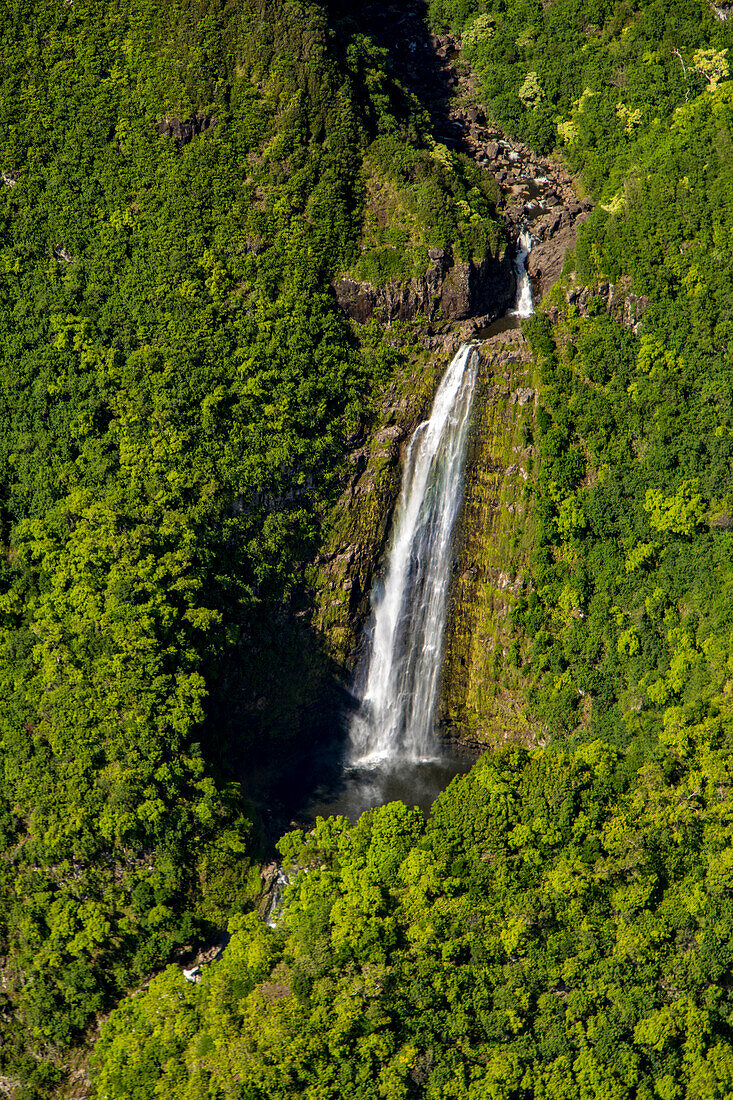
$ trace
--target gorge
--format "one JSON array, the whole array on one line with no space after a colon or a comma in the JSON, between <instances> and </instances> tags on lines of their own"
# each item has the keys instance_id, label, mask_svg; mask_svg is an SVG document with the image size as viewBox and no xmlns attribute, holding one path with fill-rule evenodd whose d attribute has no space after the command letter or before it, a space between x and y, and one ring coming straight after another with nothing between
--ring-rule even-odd
<instances>
[{"instance_id":1,"label":"gorge","mask_svg":"<svg viewBox=\"0 0 733 1100\"><path fill-rule=\"evenodd\" d=\"M732 707L733 569L733 80L733 21L707 0L244 0L14 1L4 17L0 110L0 1091L9 1100L446 1100L723 1100L733 1094Z\"/></svg>"},{"instance_id":2,"label":"gorge","mask_svg":"<svg viewBox=\"0 0 733 1100\"><path fill-rule=\"evenodd\" d=\"M308 810L308 816L339 812L354 820L366 809L397 797L427 809L447 781L468 767L475 754L438 734L437 719L443 669L447 603L454 582L453 530L462 506L464 472L473 398L484 353L480 344L463 344L447 367L436 393L429 418L417 424L405 448L400 488L392 517L385 559L371 596L372 609L366 631L367 647L356 674L356 710L350 718L343 773L331 781L331 791L317 793ZM534 243L528 225L521 227L513 259L517 300L505 317L487 330L486 338L490 343L494 329L508 331L533 312L533 297L527 262ZM534 190L525 215L542 213L542 183L533 178Z\"/></svg>"}]
</instances>

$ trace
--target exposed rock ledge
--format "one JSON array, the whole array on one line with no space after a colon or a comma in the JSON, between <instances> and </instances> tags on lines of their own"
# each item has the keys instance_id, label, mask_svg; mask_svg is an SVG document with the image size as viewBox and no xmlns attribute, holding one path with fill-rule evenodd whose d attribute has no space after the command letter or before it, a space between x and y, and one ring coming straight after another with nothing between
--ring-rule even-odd
<instances>
[{"instance_id":1,"label":"exposed rock ledge","mask_svg":"<svg viewBox=\"0 0 733 1100\"><path fill-rule=\"evenodd\" d=\"M374 315L388 325L397 320L413 320L421 313L429 322L439 313L447 320L456 321L479 315L500 316L513 303L516 284L511 259L506 249L497 256L488 255L481 263L466 262L449 265L444 251L435 249L430 252L431 265L424 275L403 283L393 283L379 289L369 283L343 278L334 283L338 303L353 320L363 323Z\"/></svg>"}]
</instances>

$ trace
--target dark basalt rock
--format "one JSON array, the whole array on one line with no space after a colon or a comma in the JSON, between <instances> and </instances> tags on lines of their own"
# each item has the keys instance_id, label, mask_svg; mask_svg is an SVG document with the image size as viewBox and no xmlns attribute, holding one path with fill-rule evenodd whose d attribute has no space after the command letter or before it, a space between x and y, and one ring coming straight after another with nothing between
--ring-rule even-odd
<instances>
[{"instance_id":1,"label":"dark basalt rock","mask_svg":"<svg viewBox=\"0 0 733 1100\"><path fill-rule=\"evenodd\" d=\"M430 251L431 266L425 274L408 282L393 283L381 288L348 278L337 280L334 289L340 306L352 320L362 324L375 315L386 325L396 321L411 321L422 315L428 322L439 315L448 320L454 321L487 314L494 318L509 308L514 300L516 285L512 263L507 251L495 256L489 254L480 262L459 262L449 266L442 250L434 249Z\"/></svg>"},{"instance_id":2,"label":"dark basalt rock","mask_svg":"<svg viewBox=\"0 0 733 1100\"><path fill-rule=\"evenodd\" d=\"M174 116L169 118L165 117L157 125L157 131L160 135L173 137L179 150L191 141L194 137L211 128L216 124L216 117L202 112L196 114L185 120L180 119Z\"/></svg>"}]
</instances>

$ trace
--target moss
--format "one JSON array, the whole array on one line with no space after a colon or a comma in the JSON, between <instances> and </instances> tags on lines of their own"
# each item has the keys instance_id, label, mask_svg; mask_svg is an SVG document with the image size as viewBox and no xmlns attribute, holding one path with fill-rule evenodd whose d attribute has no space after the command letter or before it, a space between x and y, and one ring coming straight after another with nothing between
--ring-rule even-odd
<instances>
[{"instance_id":1,"label":"moss","mask_svg":"<svg viewBox=\"0 0 733 1100\"><path fill-rule=\"evenodd\" d=\"M308 578L314 601L313 621L330 659L349 675L355 667L364 625L370 609L370 595L375 575L383 555L393 508L399 491L402 447L416 425L426 414L445 368L448 355L434 355L414 346L402 368L375 404L367 438L345 458L344 490L328 518L323 551L318 563L310 570Z\"/></svg>"},{"instance_id":2,"label":"moss","mask_svg":"<svg viewBox=\"0 0 733 1100\"><path fill-rule=\"evenodd\" d=\"M531 674L529 657L511 628L511 607L528 582L529 558L533 543L532 483L535 428L534 380L529 351L519 331L485 345L469 446L464 504L456 535L455 567L445 644L441 722L456 737L492 745L513 741L535 743L543 733L528 719L525 708ZM450 353L437 356L416 349L376 406L367 440L347 457L343 492L329 518L324 553L308 575L315 603L313 620L330 660L350 676L357 661L374 578L383 556L392 510L399 490L402 450L413 428L427 413Z\"/></svg>"},{"instance_id":3,"label":"moss","mask_svg":"<svg viewBox=\"0 0 733 1100\"><path fill-rule=\"evenodd\" d=\"M511 628L511 607L528 582L528 560L534 537L531 489L535 406L533 369L521 333L517 332L483 346L481 379L474 414L463 510L457 535L455 574L452 587L443 676L442 724L458 736L491 745L512 741L535 742L542 733L534 728L526 716L526 656Z\"/></svg>"}]
</instances>

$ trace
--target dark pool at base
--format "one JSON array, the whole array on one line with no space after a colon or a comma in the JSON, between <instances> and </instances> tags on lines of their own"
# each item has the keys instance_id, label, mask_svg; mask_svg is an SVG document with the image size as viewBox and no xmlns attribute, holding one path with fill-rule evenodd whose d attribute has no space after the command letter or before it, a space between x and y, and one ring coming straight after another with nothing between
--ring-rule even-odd
<instances>
[{"instance_id":1,"label":"dark pool at base","mask_svg":"<svg viewBox=\"0 0 733 1100\"><path fill-rule=\"evenodd\" d=\"M417 806L427 814L438 796L456 776L468 772L479 754L447 743L441 750L441 755L434 760L418 763L398 758L370 768L346 768L338 780L332 784L324 784L317 788L299 816L306 824L312 824L318 816L343 815L353 823L368 809L394 801L401 801L410 807Z\"/></svg>"},{"instance_id":2,"label":"dark pool at base","mask_svg":"<svg viewBox=\"0 0 733 1100\"><path fill-rule=\"evenodd\" d=\"M354 823L365 810L399 799L411 807L418 806L427 814L434 801L455 776L468 772L481 753L477 746L461 744L446 738L441 740L438 759L420 764L398 759L380 767L353 769L347 765L348 744L342 729L337 736L315 741L297 753L276 755L239 778L242 790L257 823L262 859L276 858L276 843L283 834L295 828L311 829L318 816L343 815Z\"/></svg>"},{"instance_id":3,"label":"dark pool at base","mask_svg":"<svg viewBox=\"0 0 733 1100\"><path fill-rule=\"evenodd\" d=\"M487 340L502 333L514 330L519 330L521 327L521 319L517 313L509 313L497 319L487 326L479 330L477 334L477 339L482 340Z\"/></svg>"}]
</instances>

